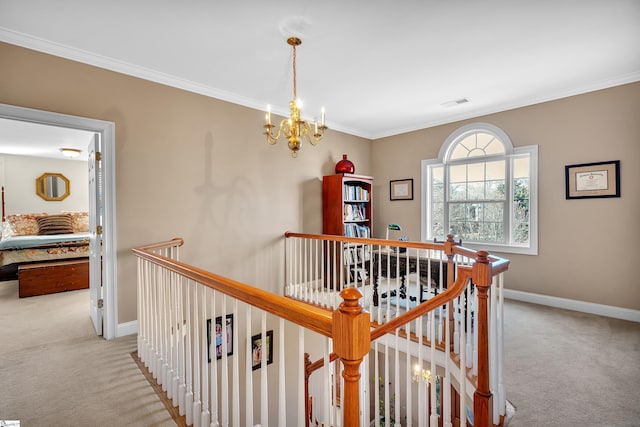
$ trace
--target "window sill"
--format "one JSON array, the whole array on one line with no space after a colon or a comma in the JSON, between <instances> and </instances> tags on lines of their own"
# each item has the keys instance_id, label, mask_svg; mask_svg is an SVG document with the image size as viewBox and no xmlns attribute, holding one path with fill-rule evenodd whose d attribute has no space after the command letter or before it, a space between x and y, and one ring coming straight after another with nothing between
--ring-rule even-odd
<instances>
[{"instance_id":1,"label":"window sill","mask_svg":"<svg viewBox=\"0 0 640 427\"><path fill-rule=\"evenodd\" d=\"M490 253L495 253L497 252L504 253L520 254L525 255L538 255L537 247L532 247L509 245L500 244L484 243L466 243L463 241L461 246L467 247L471 249L478 250L484 250Z\"/></svg>"}]
</instances>

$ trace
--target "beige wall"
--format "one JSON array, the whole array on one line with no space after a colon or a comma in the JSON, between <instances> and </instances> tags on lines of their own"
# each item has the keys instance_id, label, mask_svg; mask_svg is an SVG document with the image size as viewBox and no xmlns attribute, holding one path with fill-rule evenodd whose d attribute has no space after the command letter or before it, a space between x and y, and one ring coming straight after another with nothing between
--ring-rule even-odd
<instances>
[{"instance_id":1,"label":"beige wall","mask_svg":"<svg viewBox=\"0 0 640 427\"><path fill-rule=\"evenodd\" d=\"M292 159L283 143L269 147L261 134L262 112L6 44L0 43L0 103L2 103L116 122L118 282L119 323L135 320L135 270L130 248L180 235L186 240L183 259L198 266L272 291L280 288L282 281L282 235L284 231L321 232L321 175L330 174L344 152L356 164L356 173L375 176L375 235L381 238L385 223L399 222L412 240L420 239L420 159L436 158L441 144L452 131L471 120L445 125L370 142L363 139L331 131L317 147L305 145L297 159ZM540 232L539 256L504 255L513 261L505 285L513 289L640 310L640 287L631 267L636 260L635 243L640 235L640 190L640 168L635 166L640 157L640 84L638 83L478 118L504 129L516 146L539 145ZM564 200L564 165L568 164L621 159L622 198L609 199ZM388 202L389 179L414 178L414 201Z\"/></svg>"},{"instance_id":2,"label":"beige wall","mask_svg":"<svg viewBox=\"0 0 640 427\"><path fill-rule=\"evenodd\" d=\"M5 204L7 214L36 212L57 213L63 211L87 211L89 202L88 193L88 169L86 161L55 159L14 155L0 155L0 182L5 188ZM52 173L60 173L69 179L69 196L60 201L46 201L37 195L35 189L35 180L45 172Z\"/></svg>"},{"instance_id":3,"label":"beige wall","mask_svg":"<svg viewBox=\"0 0 640 427\"><path fill-rule=\"evenodd\" d=\"M285 231L321 232L321 176L330 174L343 153L347 153L361 174L371 174L369 141L329 130L318 147L304 145L297 159L292 159L283 141L274 146L267 145L262 134L263 112L10 45L0 43L0 103L116 122L116 187L118 267L118 323L134 320L136 316L135 261L129 250L133 247L179 236L186 240L181 259L205 269L270 290L280 290L282 286L283 252L282 236Z\"/></svg>"},{"instance_id":4,"label":"beige wall","mask_svg":"<svg viewBox=\"0 0 640 427\"><path fill-rule=\"evenodd\" d=\"M506 277L506 287L510 289L640 310L640 280L633 268L638 261L637 246L640 236L640 82L613 88L418 131L374 141L372 147L372 167L376 180L375 228L381 231L387 222L401 223L411 240L420 240L421 160L436 158L443 141L458 127L477 120L498 126L507 133L516 147L537 144L539 149L539 256L501 254L512 261ZM621 198L565 200L565 165L603 161L621 160ZM414 201L388 202L388 180L414 178Z\"/></svg>"}]
</instances>

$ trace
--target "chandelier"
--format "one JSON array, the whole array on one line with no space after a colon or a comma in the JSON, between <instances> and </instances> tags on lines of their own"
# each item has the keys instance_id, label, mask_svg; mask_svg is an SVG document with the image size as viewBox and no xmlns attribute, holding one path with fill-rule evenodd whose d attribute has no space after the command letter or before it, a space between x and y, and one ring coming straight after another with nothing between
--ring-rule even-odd
<instances>
[{"instance_id":1,"label":"chandelier","mask_svg":"<svg viewBox=\"0 0 640 427\"><path fill-rule=\"evenodd\" d=\"M301 105L300 101L297 97L296 74L296 47L302 44L301 38L293 37L289 37L286 42L293 48L293 99L289 102L290 110L290 117L281 121L277 127L275 136L273 132L276 125L272 124L271 119L271 110L268 106L265 118L266 122L264 126L268 144L275 145L283 133L288 142L288 146L292 153L292 157L296 158L301 146L301 142L304 137L310 144L315 146L322 139L324 132L328 129L325 123L325 112L323 107L321 113L321 121L314 120L313 126L307 121L301 119Z\"/></svg>"},{"instance_id":2,"label":"chandelier","mask_svg":"<svg viewBox=\"0 0 640 427\"><path fill-rule=\"evenodd\" d=\"M412 378L412 382L415 383L429 383L431 379L431 373L429 370L421 369L420 370L420 366L416 364L414 367Z\"/></svg>"}]
</instances>

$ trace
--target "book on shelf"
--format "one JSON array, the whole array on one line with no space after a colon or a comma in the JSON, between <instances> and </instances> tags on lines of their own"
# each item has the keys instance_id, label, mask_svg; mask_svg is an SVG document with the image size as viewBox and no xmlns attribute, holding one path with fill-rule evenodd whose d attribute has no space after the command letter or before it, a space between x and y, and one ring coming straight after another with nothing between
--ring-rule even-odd
<instances>
[{"instance_id":1,"label":"book on shelf","mask_svg":"<svg viewBox=\"0 0 640 427\"><path fill-rule=\"evenodd\" d=\"M366 207L364 203L358 203L356 204L344 204L344 213L343 217L345 221L351 221L366 220Z\"/></svg>"},{"instance_id":2,"label":"book on shelf","mask_svg":"<svg viewBox=\"0 0 640 427\"><path fill-rule=\"evenodd\" d=\"M344 197L346 200L369 201L369 193L367 189L358 185L344 184Z\"/></svg>"},{"instance_id":3,"label":"book on shelf","mask_svg":"<svg viewBox=\"0 0 640 427\"><path fill-rule=\"evenodd\" d=\"M359 224L353 223L344 224L344 235L347 237L370 238L371 233L370 232L370 227L366 225Z\"/></svg>"}]
</instances>

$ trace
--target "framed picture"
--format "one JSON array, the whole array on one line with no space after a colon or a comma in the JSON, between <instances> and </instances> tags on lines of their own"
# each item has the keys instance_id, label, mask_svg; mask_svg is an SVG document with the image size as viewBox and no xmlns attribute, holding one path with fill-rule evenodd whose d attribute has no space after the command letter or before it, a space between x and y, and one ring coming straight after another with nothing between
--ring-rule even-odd
<instances>
[{"instance_id":1,"label":"framed picture","mask_svg":"<svg viewBox=\"0 0 640 427\"><path fill-rule=\"evenodd\" d=\"M252 350L252 370L256 370L260 368L262 363L263 357L266 358L266 363L270 365L273 361L273 330L271 330L266 332L266 342L264 342L262 338L262 334L253 335L251 341Z\"/></svg>"},{"instance_id":2,"label":"framed picture","mask_svg":"<svg viewBox=\"0 0 640 427\"><path fill-rule=\"evenodd\" d=\"M607 197L620 197L620 160L612 161L582 164L569 165L565 166L566 195L566 199L598 198Z\"/></svg>"},{"instance_id":3,"label":"framed picture","mask_svg":"<svg viewBox=\"0 0 640 427\"><path fill-rule=\"evenodd\" d=\"M222 355L222 351L223 336L226 340L227 352L227 356L231 356L233 353L233 314L227 314L225 317L225 324L223 328L222 316L216 317L215 324L215 341L212 346L211 337L211 319L207 319L207 338L208 362L211 362L211 351L213 346L215 346L216 359L221 359ZM223 329L225 332L223 335Z\"/></svg>"},{"instance_id":4,"label":"framed picture","mask_svg":"<svg viewBox=\"0 0 640 427\"><path fill-rule=\"evenodd\" d=\"M401 180L394 180L390 181L390 201L399 200L413 200L413 179L405 179Z\"/></svg>"}]
</instances>

